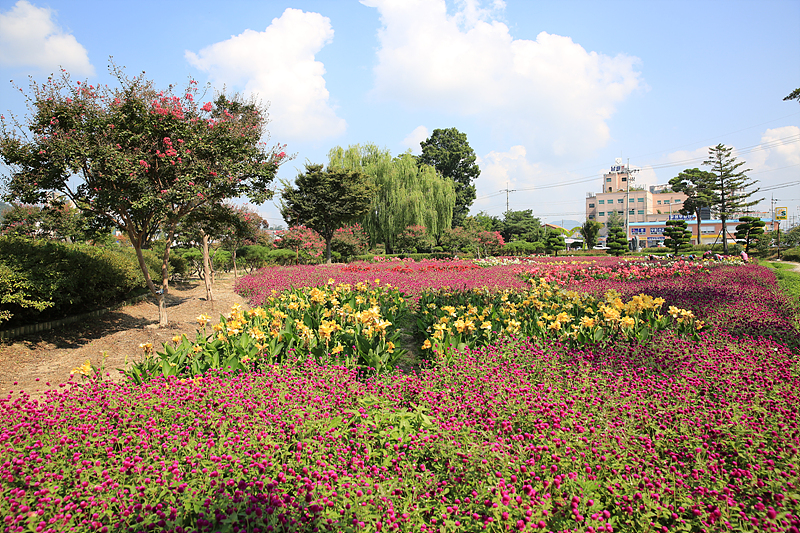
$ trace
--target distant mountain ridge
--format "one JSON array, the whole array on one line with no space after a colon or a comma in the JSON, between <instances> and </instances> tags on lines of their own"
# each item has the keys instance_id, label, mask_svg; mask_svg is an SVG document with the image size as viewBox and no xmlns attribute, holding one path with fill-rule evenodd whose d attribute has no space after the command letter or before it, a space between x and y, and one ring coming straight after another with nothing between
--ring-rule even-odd
<instances>
[{"instance_id":1,"label":"distant mountain ridge","mask_svg":"<svg viewBox=\"0 0 800 533\"><path fill-rule=\"evenodd\" d=\"M564 219L549 217L544 217L544 222L555 225L557 225L567 230L582 226L583 222L578 221L569 219Z\"/></svg>"}]
</instances>

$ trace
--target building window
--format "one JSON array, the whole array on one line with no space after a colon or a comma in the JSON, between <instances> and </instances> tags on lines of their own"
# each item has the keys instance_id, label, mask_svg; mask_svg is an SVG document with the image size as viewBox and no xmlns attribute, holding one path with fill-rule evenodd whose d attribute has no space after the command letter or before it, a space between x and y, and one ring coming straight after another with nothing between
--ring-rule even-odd
<instances>
[{"instance_id":1,"label":"building window","mask_svg":"<svg viewBox=\"0 0 800 533\"><path fill-rule=\"evenodd\" d=\"M661 200L658 200L657 203L659 205L661 205L662 201L661 203Z\"/></svg>"},{"instance_id":2,"label":"building window","mask_svg":"<svg viewBox=\"0 0 800 533\"><path fill-rule=\"evenodd\" d=\"M665 205L670 203L670 200L664 200L664 203Z\"/></svg>"},{"instance_id":3,"label":"building window","mask_svg":"<svg viewBox=\"0 0 800 533\"><path fill-rule=\"evenodd\" d=\"M599 214L598 212L599 216L605 216L605 212L599 212Z\"/></svg>"},{"instance_id":4,"label":"building window","mask_svg":"<svg viewBox=\"0 0 800 533\"><path fill-rule=\"evenodd\" d=\"M594 203L590 203L589 206L589 208L594 208L595 206L595 204Z\"/></svg>"},{"instance_id":5,"label":"building window","mask_svg":"<svg viewBox=\"0 0 800 533\"><path fill-rule=\"evenodd\" d=\"M601 199L600 201L599 199L599 204L604 204L605 202L605 200Z\"/></svg>"},{"instance_id":6,"label":"building window","mask_svg":"<svg viewBox=\"0 0 800 533\"><path fill-rule=\"evenodd\" d=\"M635 202L635 198L629 198L629 203L631 203Z\"/></svg>"},{"instance_id":7,"label":"building window","mask_svg":"<svg viewBox=\"0 0 800 533\"><path fill-rule=\"evenodd\" d=\"M589 215L589 219L594 219L594 215Z\"/></svg>"},{"instance_id":8,"label":"building window","mask_svg":"<svg viewBox=\"0 0 800 533\"><path fill-rule=\"evenodd\" d=\"M636 200L641 203L645 202L644 201L644 198L642 197L641 197Z\"/></svg>"},{"instance_id":9,"label":"building window","mask_svg":"<svg viewBox=\"0 0 800 533\"><path fill-rule=\"evenodd\" d=\"M641 215L645 214L644 213L644 210L638 210L638 214Z\"/></svg>"},{"instance_id":10,"label":"building window","mask_svg":"<svg viewBox=\"0 0 800 533\"><path fill-rule=\"evenodd\" d=\"M611 178L609 177L610 178L606 178L606 182L611 182Z\"/></svg>"},{"instance_id":11,"label":"building window","mask_svg":"<svg viewBox=\"0 0 800 533\"><path fill-rule=\"evenodd\" d=\"M680 203L683 201L680 199L676 199L672 202L675 203Z\"/></svg>"},{"instance_id":12,"label":"building window","mask_svg":"<svg viewBox=\"0 0 800 533\"><path fill-rule=\"evenodd\" d=\"M618 199L618 203L624 203L624 199L620 198Z\"/></svg>"},{"instance_id":13,"label":"building window","mask_svg":"<svg viewBox=\"0 0 800 533\"><path fill-rule=\"evenodd\" d=\"M628 180L627 179L626 177L622 177L621 180L622 181L624 182Z\"/></svg>"},{"instance_id":14,"label":"building window","mask_svg":"<svg viewBox=\"0 0 800 533\"><path fill-rule=\"evenodd\" d=\"M634 209L630 209L629 212L629 214L633 215L634 213Z\"/></svg>"}]
</instances>

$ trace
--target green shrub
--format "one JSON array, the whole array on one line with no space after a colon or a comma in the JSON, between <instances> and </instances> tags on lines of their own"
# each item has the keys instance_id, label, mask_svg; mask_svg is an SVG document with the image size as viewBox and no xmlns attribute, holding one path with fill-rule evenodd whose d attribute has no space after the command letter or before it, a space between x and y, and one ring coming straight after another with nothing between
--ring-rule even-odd
<instances>
[{"instance_id":1,"label":"green shrub","mask_svg":"<svg viewBox=\"0 0 800 533\"><path fill-rule=\"evenodd\" d=\"M428 259L445 260L451 259L454 257L454 253L450 252L434 252L432 253L411 253L389 254L363 254L355 256L350 260L355 261L367 261L372 262L375 257L380 257L384 260L387 260L391 258L412 259L415 261L419 261ZM465 254L461 252L458 253L459 258L464 258Z\"/></svg>"},{"instance_id":2,"label":"green shrub","mask_svg":"<svg viewBox=\"0 0 800 533\"><path fill-rule=\"evenodd\" d=\"M69 244L15 237L1 237L0 242L0 279L0 312L13 325L44 321L77 314L116 303L145 288L145 282L133 249L98 247L81 244ZM149 251L145 251L144 258L156 283L160 282L160 265L156 256Z\"/></svg>"},{"instance_id":3,"label":"green shrub","mask_svg":"<svg viewBox=\"0 0 800 533\"><path fill-rule=\"evenodd\" d=\"M34 309L40 311L53 306L52 302L44 301L37 299L33 285L30 280L26 278L24 274L15 271L4 264L0 263L0 324L11 319L14 314L19 314L20 309Z\"/></svg>"},{"instance_id":4,"label":"green shrub","mask_svg":"<svg viewBox=\"0 0 800 533\"><path fill-rule=\"evenodd\" d=\"M218 249L213 252L212 261L212 266L214 271L224 271L226 272L232 269L233 265L232 260L232 253L226 250Z\"/></svg>"},{"instance_id":5,"label":"green shrub","mask_svg":"<svg viewBox=\"0 0 800 533\"><path fill-rule=\"evenodd\" d=\"M526 255L530 255L544 252L544 244L540 242L533 243L525 241L514 241L507 243L503 246L502 251L503 255L513 256Z\"/></svg>"},{"instance_id":6,"label":"green shrub","mask_svg":"<svg viewBox=\"0 0 800 533\"><path fill-rule=\"evenodd\" d=\"M296 254L294 251L286 249L273 249L267 254L267 259L270 264L284 265L288 265L295 264L296 260Z\"/></svg>"},{"instance_id":7,"label":"green shrub","mask_svg":"<svg viewBox=\"0 0 800 533\"><path fill-rule=\"evenodd\" d=\"M786 261L800 262L800 247L795 247L781 252L781 258Z\"/></svg>"}]
</instances>

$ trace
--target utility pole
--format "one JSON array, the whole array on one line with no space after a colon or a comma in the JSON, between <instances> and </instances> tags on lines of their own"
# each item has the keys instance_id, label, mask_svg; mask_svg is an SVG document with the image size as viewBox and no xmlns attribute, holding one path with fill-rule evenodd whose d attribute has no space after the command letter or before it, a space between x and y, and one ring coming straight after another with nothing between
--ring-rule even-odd
<instances>
[{"instance_id":1,"label":"utility pole","mask_svg":"<svg viewBox=\"0 0 800 533\"><path fill-rule=\"evenodd\" d=\"M629 197L630 189L630 183L632 179L630 167L630 161L628 157L627 161L626 172L626 205L625 209L626 217L626 227L627 241L630 242L632 235L629 224L630 222L630 201ZM638 248L638 238L637 240L637 250Z\"/></svg>"},{"instance_id":2,"label":"utility pole","mask_svg":"<svg viewBox=\"0 0 800 533\"><path fill-rule=\"evenodd\" d=\"M506 213L510 212L509 211L509 192L516 192L516 190L511 190L508 188L509 184L507 181L507 188L499 192L506 192L507 200L507 206Z\"/></svg>"}]
</instances>

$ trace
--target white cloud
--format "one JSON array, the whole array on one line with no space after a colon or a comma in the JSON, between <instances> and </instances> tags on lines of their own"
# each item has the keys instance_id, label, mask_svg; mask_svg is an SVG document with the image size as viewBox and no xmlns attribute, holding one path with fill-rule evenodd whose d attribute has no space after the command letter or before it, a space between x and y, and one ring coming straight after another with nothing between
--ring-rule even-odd
<instances>
[{"instance_id":1,"label":"white cloud","mask_svg":"<svg viewBox=\"0 0 800 533\"><path fill-rule=\"evenodd\" d=\"M91 76L95 74L94 66L90 63L86 49L73 36L57 26L53 19L54 12L48 8L38 8L24 0L19 0L10 11L0 13L0 65L11 67L35 67L39 69L54 71L59 68L64 68L72 74L84 76Z\"/></svg>"},{"instance_id":2,"label":"white cloud","mask_svg":"<svg viewBox=\"0 0 800 533\"><path fill-rule=\"evenodd\" d=\"M421 154L421 148L420 143L428 139L430 134L428 128L423 125L417 127L407 136L401 141L401 146L407 149L411 149L414 154Z\"/></svg>"},{"instance_id":3,"label":"white cloud","mask_svg":"<svg viewBox=\"0 0 800 533\"><path fill-rule=\"evenodd\" d=\"M762 136L758 150L742 157L747 160L747 166L755 171L762 171L781 168L787 166L800 164L800 127L794 126L787 126L779 128L767 129Z\"/></svg>"},{"instance_id":4,"label":"white cloud","mask_svg":"<svg viewBox=\"0 0 800 533\"><path fill-rule=\"evenodd\" d=\"M319 14L288 8L262 32L250 30L204 48L196 54L187 50L186 58L194 66L209 73L215 84L225 84L244 87L245 92L254 93L264 100L270 102L271 131L278 141L286 138L311 141L334 137L344 133L347 122L336 115L324 78L325 70L323 63L315 60L315 56L324 46L332 41L334 33L329 19Z\"/></svg>"},{"instance_id":5,"label":"white cloud","mask_svg":"<svg viewBox=\"0 0 800 533\"><path fill-rule=\"evenodd\" d=\"M574 156L589 153L603 146L610 137L607 121L613 114L616 106L643 83L635 67L638 62L636 58L624 55L612 57L588 51L567 37L541 32L535 40L513 39L506 25L493 18L493 11L481 8L476 0L461 1L454 15L448 15L445 0L361 0L365 4L378 9L382 20L374 93L379 97L398 101L413 108L442 110L457 114L475 116L488 125L495 134L507 135L529 147L536 147L537 155ZM502 3L494 2L494 9L503 7Z\"/></svg>"},{"instance_id":6,"label":"white cloud","mask_svg":"<svg viewBox=\"0 0 800 533\"><path fill-rule=\"evenodd\" d=\"M477 193L477 199L471 209L473 213L483 210L494 213L504 212L506 204L506 190L513 191L508 193L509 197L508 204L510 209L515 210L530 209L533 198L538 194L533 183L545 183L537 179L541 174L540 165L529 162L526 148L521 145L516 145L509 148L507 152L492 151L483 157L478 157L477 162L481 170L480 178L476 181Z\"/></svg>"},{"instance_id":7,"label":"white cloud","mask_svg":"<svg viewBox=\"0 0 800 533\"><path fill-rule=\"evenodd\" d=\"M631 165L631 170L636 171L633 175L633 185L647 188L652 185L657 185L666 183L669 180L660 181L653 167L649 165L642 167L636 167L635 165ZM604 169L604 172L608 172L608 169Z\"/></svg>"},{"instance_id":8,"label":"white cloud","mask_svg":"<svg viewBox=\"0 0 800 533\"><path fill-rule=\"evenodd\" d=\"M768 184L782 180L787 181L793 178L796 180L797 168L790 168L800 164L800 126L785 126L765 130L758 145L748 149L744 153L740 153L735 145L725 145L733 148L732 155L740 162L746 163L742 168L749 168L748 177L752 174L760 174L752 177ZM674 175L686 168L698 168L710 171L710 167L701 165L703 161L708 159L710 146L706 146L690 151L676 151L667 155L666 160L670 163L676 165Z\"/></svg>"}]
</instances>

